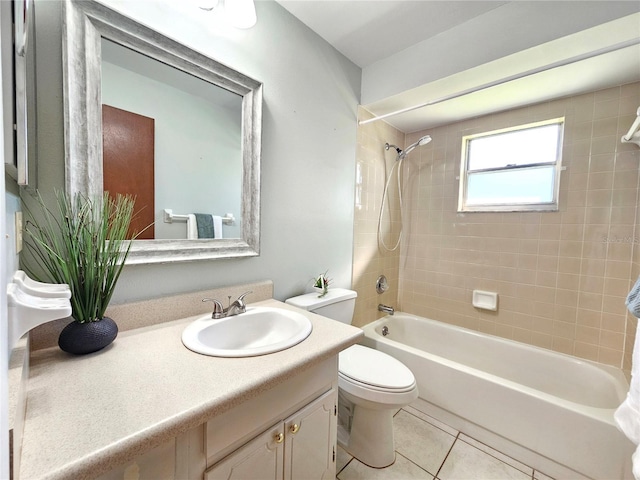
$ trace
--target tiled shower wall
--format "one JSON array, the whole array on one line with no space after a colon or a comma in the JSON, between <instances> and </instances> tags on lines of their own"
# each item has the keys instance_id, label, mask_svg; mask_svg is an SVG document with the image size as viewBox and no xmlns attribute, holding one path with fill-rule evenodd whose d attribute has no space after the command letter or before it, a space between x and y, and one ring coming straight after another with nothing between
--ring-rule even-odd
<instances>
[{"instance_id":1,"label":"tiled shower wall","mask_svg":"<svg viewBox=\"0 0 640 480\"><path fill-rule=\"evenodd\" d=\"M637 320L627 313L623 300L640 272L640 210L638 206L638 170L640 163L640 149L632 144L620 144L620 138L633 122L640 99L640 83L633 84L532 106L405 135L382 121L358 127L358 142L353 286L359 293L354 324L361 326L381 316L376 307L381 302L409 312L617 366L629 371ZM462 135L561 116L566 120L559 212L535 213L483 213L461 214L456 213ZM406 184L403 252L386 252L378 247L377 236L378 215L386 178L396 155L384 150L384 142L408 145L427 132L435 140L411 153L404 165L410 170ZM480 311L471 306L472 289L494 290L500 294L499 312ZM392 205L393 223L383 216L383 230L392 246L396 242L399 224L397 200ZM375 294L375 280L382 272L389 278L391 289L383 295ZM360 119L371 117L361 108Z\"/></svg>"},{"instance_id":2,"label":"tiled shower wall","mask_svg":"<svg viewBox=\"0 0 640 480\"><path fill-rule=\"evenodd\" d=\"M378 245L378 221L385 185L396 159L396 150L384 150L385 142L403 147L405 134L383 122L376 122L358 127L358 133L354 233L354 259L352 288L358 292L353 324L361 327L383 315L376 309L379 303L397 307L399 275L400 246L391 252ZM397 183L390 182L388 196L391 202L385 204L381 225L384 243L392 250L399 236L400 217L397 188ZM376 293L376 280L381 273L387 277L389 288L383 295ZM359 120L371 118L371 114L360 107L359 112Z\"/></svg>"},{"instance_id":3,"label":"tiled shower wall","mask_svg":"<svg viewBox=\"0 0 640 480\"><path fill-rule=\"evenodd\" d=\"M409 154L404 231L406 241L400 259L399 307L404 311L628 369L637 320L627 313L624 301L631 286L640 273L640 213L637 208L640 150L635 144L621 144L620 138L630 127L640 102L640 84L636 83L486 116L406 135L406 145L428 132L434 141ZM565 125L559 212L457 213L462 136L558 117L565 117ZM499 308L497 312L476 309L470 304L474 288L499 293ZM359 321L370 321L370 314L361 311L369 306L360 305ZM381 189L378 180L370 185L376 193ZM390 127L376 125L380 134ZM357 164L366 163L359 155ZM362 229L357 222L356 233Z\"/></svg>"}]
</instances>

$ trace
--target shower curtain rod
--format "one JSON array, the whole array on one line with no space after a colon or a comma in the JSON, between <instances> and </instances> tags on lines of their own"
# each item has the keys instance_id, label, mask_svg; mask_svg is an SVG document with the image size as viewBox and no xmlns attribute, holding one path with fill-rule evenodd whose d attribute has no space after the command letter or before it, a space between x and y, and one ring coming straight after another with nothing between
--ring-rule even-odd
<instances>
[{"instance_id":1,"label":"shower curtain rod","mask_svg":"<svg viewBox=\"0 0 640 480\"><path fill-rule=\"evenodd\" d=\"M385 114L368 119L359 121L359 125L363 125L418 109L437 104L464 96L496 86L549 70L592 58L601 55L609 53L639 44L640 44L640 37L609 46L545 65L541 67L535 68L475 87L471 88L433 100Z\"/></svg>"}]
</instances>

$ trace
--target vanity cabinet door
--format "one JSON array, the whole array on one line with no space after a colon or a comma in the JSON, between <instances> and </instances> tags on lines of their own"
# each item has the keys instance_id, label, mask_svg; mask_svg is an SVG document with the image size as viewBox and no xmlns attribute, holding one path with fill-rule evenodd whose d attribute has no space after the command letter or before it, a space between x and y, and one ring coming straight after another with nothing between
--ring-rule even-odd
<instances>
[{"instance_id":1,"label":"vanity cabinet door","mask_svg":"<svg viewBox=\"0 0 640 480\"><path fill-rule=\"evenodd\" d=\"M337 433L337 397L336 390L332 389L285 420L284 473L285 480L308 479L335 479L335 457Z\"/></svg>"},{"instance_id":2,"label":"vanity cabinet door","mask_svg":"<svg viewBox=\"0 0 640 480\"><path fill-rule=\"evenodd\" d=\"M312 480L335 479L335 458L337 423L337 390L333 388L286 419L253 439L214 465L205 472L205 480L249 479L272 480L294 480L307 479Z\"/></svg>"},{"instance_id":3,"label":"vanity cabinet door","mask_svg":"<svg viewBox=\"0 0 640 480\"><path fill-rule=\"evenodd\" d=\"M205 480L230 480L235 479L278 480L283 478L283 462L284 438L283 423L280 422L222 460L205 472Z\"/></svg>"}]
</instances>

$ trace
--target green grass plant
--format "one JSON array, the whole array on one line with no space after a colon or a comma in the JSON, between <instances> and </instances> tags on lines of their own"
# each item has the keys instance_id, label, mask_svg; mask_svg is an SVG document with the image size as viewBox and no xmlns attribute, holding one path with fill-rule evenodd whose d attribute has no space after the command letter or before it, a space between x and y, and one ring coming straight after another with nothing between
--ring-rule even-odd
<instances>
[{"instance_id":1,"label":"green grass plant","mask_svg":"<svg viewBox=\"0 0 640 480\"><path fill-rule=\"evenodd\" d=\"M78 193L71 198L63 192L56 192L56 207L54 211L48 208L42 198L38 197L38 220L31 214L25 225L25 246L33 265L24 265L25 270L33 277L41 281L68 284L71 290L72 317L79 323L96 321L103 318L131 247L131 239L127 235L133 214L134 201L133 197L120 195L111 196L107 193L93 197Z\"/></svg>"}]
</instances>

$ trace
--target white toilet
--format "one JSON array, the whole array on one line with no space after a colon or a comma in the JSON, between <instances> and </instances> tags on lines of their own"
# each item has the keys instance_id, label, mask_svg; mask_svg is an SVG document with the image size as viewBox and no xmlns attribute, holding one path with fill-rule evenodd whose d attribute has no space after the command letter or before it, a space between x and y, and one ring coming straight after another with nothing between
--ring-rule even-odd
<instances>
[{"instance_id":1,"label":"white toilet","mask_svg":"<svg viewBox=\"0 0 640 480\"><path fill-rule=\"evenodd\" d=\"M393 416L398 409L414 401L419 395L414 375L403 363L384 353L361 345L354 345L339 353L339 371L338 382L339 390L338 443L352 455L365 464L377 468L382 468L392 464L395 460L393 429ZM324 297L319 298L316 292L287 299L286 303L329 318L350 324L352 320L357 293L350 290L335 288L329 290Z\"/></svg>"}]
</instances>

